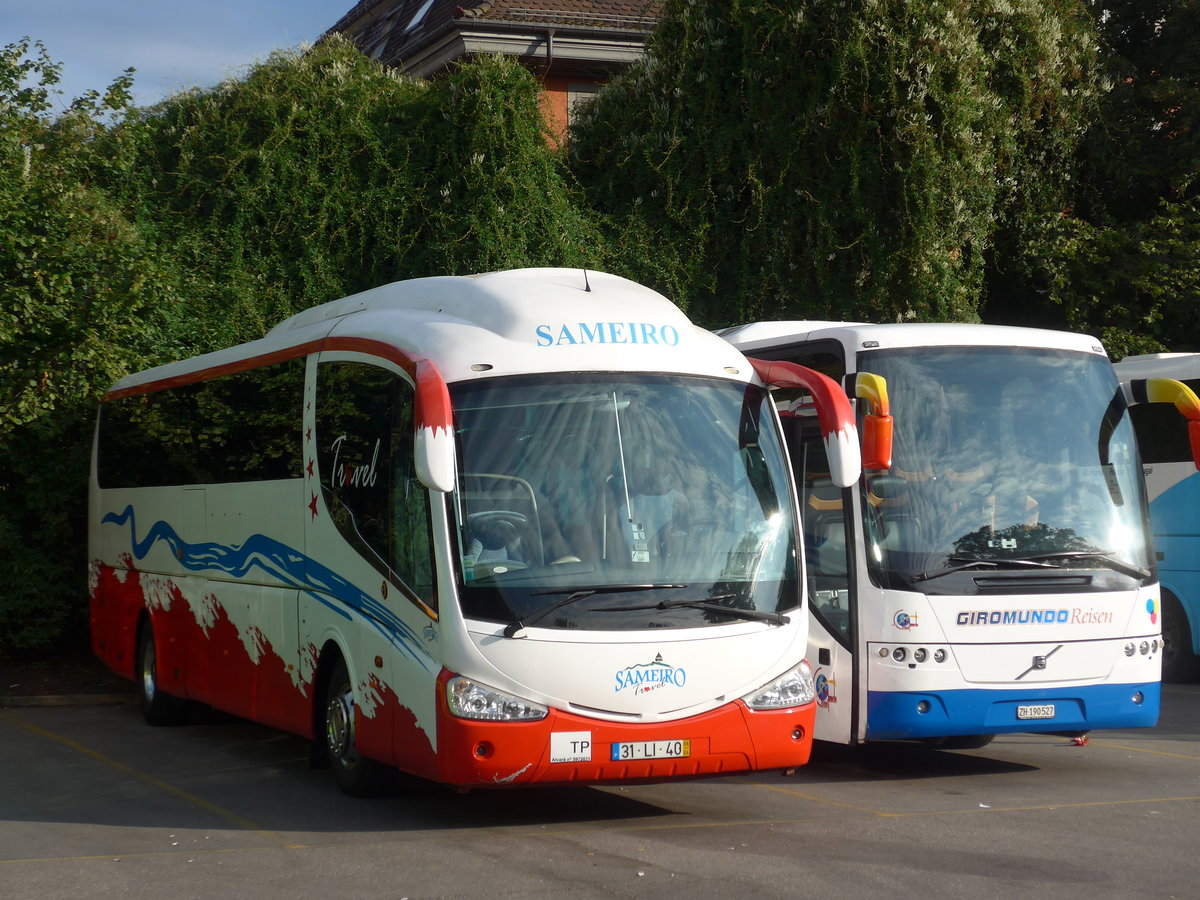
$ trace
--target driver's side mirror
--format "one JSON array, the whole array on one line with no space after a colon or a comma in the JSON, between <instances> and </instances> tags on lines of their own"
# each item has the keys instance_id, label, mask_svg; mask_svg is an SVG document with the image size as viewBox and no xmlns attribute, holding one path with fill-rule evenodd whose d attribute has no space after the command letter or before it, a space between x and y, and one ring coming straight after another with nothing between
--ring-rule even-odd
<instances>
[{"instance_id":1,"label":"driver's side mirror","mask_svg":"<svg viewBox=\"0 0 1200 900\"><path fill-rule=\"evenodd\" d=\"M846 394L836 382L820 372L786 361L770 361L747 357L759 378L768 386L804 389L813 398L833 483L840 487L847 487L856 483L861 475L862 465L854 414Z\"/></svg>"},{"instance_id":2,"label":"driver's side mirror","mask_svg":"<svg viewBox=\"0 0 1200 900\"><path fill-rule=\"evenodd\" d=\"M417 477L429 489L445 493L453 491L455 486L455 452L451 402L447 386L435 365L428 360L422 359L416 362L416 399L415 408L416 426L414 460Z\"/></svg>"},{"instance_id":3,"label":"driver's side mirror","mask_svg":"<svg viewBox=\"0 0 1200 900\"><path fill-rule=\"evenodd\" d=\"M1200 471L1200 400L1192 389L1183 383L1174 379L1158 377L1132 380L1124 385L1127 402L1131 405L1143 403L1173 403L1181 414L1188 420L1188 431L1190 447L1194 464Z\"/></svg>"},{"instance_id":4,"label":"driver's side mirror","mask_svg":"<svg viewBox=\"0 0 1200 900\"><path fill-rule=\"evenodd\" d=\"M868 372L858 372L855 381L855 396L868 402L868 410L863 419L862 450L862 465L865 470L886 470L891 468L893 424L888 397L886 380L881 376Z\"/></svg>"}]
</instances>

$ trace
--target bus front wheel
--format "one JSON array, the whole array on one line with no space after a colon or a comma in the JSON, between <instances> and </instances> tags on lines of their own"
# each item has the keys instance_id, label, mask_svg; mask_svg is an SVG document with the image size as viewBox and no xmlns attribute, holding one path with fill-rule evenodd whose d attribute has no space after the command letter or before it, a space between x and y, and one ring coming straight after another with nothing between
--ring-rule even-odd
<instances>
[{"instance_id":1,"label":"bus front wheel","mask_svg":"<svg viewBox=\"0 0 1200 900\"><path fill-rule=\"evenodd\" d=\"M991 743L995 736L994 734L982 734L978 735L966 735L946 737L938 749L951 750L967 750L980 749Z\"/></svg>"},{"instance_id":2,"label":"bus front wheel","mask_svg":"<svg viewBox=\"0 0 1200 900\"><path fill-rule=\"evenodd\" d=\"M327 684L323 706L323 733L324 747L330 767L339 786L348 795L362 797L376 795L383 788L387 774L387 768L375 761L359 755L356 744L356 732L355 701L345 660L339 659Z\"/></svg>"},{"instance_id":3,"label":"bus front wheel","mask_svg":"<svg viewBox=\"0 0 1200 900\"><path fill-rule=\"evenodd\" d=\"M154 726L165 726L181 724L186 721L188 712L188 702L161 690L158 684L158 663L155 640L152 626L147 621L140 629L138 647L138 687L143 715L146 722Z\"/></svg>"},{"instance_id":4,"label":"bus front wheel","mask_svg":"<svg viewBox=\"0 0 1200 900\"><path fill-rule=\"evenodd\" d=\"M1163 590L1161 599L1163 648L1162 655L1162 680L1169 682L1188 682L1195 679L1198 659L1193 650L1190 625L1182 606L1172 593Z\"/></svg>"}]
</instances>

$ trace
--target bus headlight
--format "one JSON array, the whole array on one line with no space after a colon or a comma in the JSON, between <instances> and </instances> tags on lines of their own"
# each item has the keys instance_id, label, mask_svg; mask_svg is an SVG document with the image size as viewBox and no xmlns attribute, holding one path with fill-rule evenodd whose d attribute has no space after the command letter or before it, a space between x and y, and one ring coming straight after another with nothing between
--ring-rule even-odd
<instances>
[{"instance_id":1,"label":"bus headlight","mask_svg":"<svg viewBox=\"0 0 1200 900\"><path fill-rule=\"evenodd\" d=\"M533 721L545 718L549 711L546 707L501 691L463 676L455 676L447 681L447 699L450 711L457 717L468 719L496 721Z\"/></svg>"},{"instance_id":2,"label":"bus headlight","mask_svg":"<svg viewBox=\"0 0 1200 900\"><path fill-rule=\"evenodd\" d=\"M801 662L798 666L743 699L752 709L761 710L782 709L806 704L815 701L815 689L812 672L807 662Z\"/></svg>"}]
</instances>

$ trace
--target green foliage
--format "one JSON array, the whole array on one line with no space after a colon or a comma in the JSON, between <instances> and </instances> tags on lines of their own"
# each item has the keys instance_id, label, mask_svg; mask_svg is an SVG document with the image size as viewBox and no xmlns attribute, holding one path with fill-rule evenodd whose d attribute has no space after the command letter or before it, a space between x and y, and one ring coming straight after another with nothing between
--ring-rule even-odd
<instances>
[{"instance_id":1,"label":"green foliage","mask_svg":"<svg viewBox=\"0 0 1200 900\"><path fill-rule=\"evenodd\" d=\"M485 58L436 83L414 81L387 71L336 36L305 52L277 53L242 80L177 96L146 112L135 126L144 151L134 189L142 215L154 223L178 265L188 313L179 319L178 337L191 353L258 337L277 321L301 309L397 279L542 264L575 264L591 259L598 236L575 204L562 163L546 142L535 79L512 61Z\"/></svg>"},{"instance_id":2,"label":"green foliage","mask_svg":"<svg viewBox=\"0 0 1200 900\"><path fill-rule=\"evenodd\" d=\"M1127 0L1090 7L1073 0L671 0L645 59L598 94L574 131L565 157L547 140L535 78L510 60L480 58L437 82L417 82L385 70L336 36L304 51L280 53L216 89L184 92L150 109L131 108L132 71L49 117L60 68L39 44L23 39L0 52L0 467L0 578L0 649L45 646L83 614L85 475L95 399L126 371L260 336L278 320L312 305L396 279L534 265L576 265L610 269L657 287L707 327L778 317L971 320L985 313L990 319L1075 326L1100 333L1114 354L1200 347L1199 53L1200 0ZM1100 92L1096 46L1103 45L1109 92Z\"/></svg>"},{"instance_id":3,"label":"green foliage","mask_svg":"<svg viewBox=\"0 0 1200 900\"><path fill-rule=\"evenodd\" d=\"M1097 225L1080 218L1064 219L1046 262L1052 297L1062 305L1069 326L1102 335L1109 353L1115 360L1131 353L1200 350L1200 198L1177 203L1162 201L1156 213L1143 220L1118 225L1105 218Z\"/></svg>"},{"instance_id":4,"label":"green foliage","mask_svg":"<svg viewBox=\"0 0 1200 900\"><path fill-rule=\"evenodd\" d=\"M685 300L692 315L710 326L758 318L974 319L979 305L985 252L998 223L1021 223L1052 199L1090 98L1093 36L1083 9L1075 0L840 0L780 5L769 0L677 0L670 2L644 62L600 93L571 138L575 168L595 204L610 215L621 267ZM638 245L651 238L657 259L648 260Z\"/></svg>"},{"instance_id":5,"label":"green foliage","mask_svg":"<svg viewBox=\"0 0 1200 900\"><path fill-rule=\"evenodd\" d=\"M96 398L111 381L142 364L153 337L153 309L165 302L168 284L153 250L116 204L91 182L97 170L119 168L120 160L100 152L95 140L105 116L119 115L128 101L128 75L118 79L102 98L96 91L78 99L58 121L46 117L60 72L43 47L26 39L6 46L0 54L0 535L5 550L0 556L0 647L19 648L43 644L79 613L86 590L82 506L85 493L91 418Z\"/></svg>"},{"instance_id":6,"label":"green foliage","mask_svg":"<svg viewBox=\"0 0 1200 900\"><path fill-rule=\"evenodd\" d=\"M1111 356L1156 350L1200 350L1200 55L1196 51L1196 37L1200 30L1200 0L1122 0L1096 9L1112 86L1080 150L1081 175L1067 214L1047 229L1050 239L1039 249L1038 260L1051 307L1066 325L1104 335Z\"/></svg>"},{"instance_id":7,"label":"green foliage","mask_svg":"<svg viewBox=\"0 0 1200 900\"><path fill-rule=\"evenodd\" d=\"M7 47L0 59L0 219L4 224L4 240L0 247L0 381L4 385L0 419L7 428L25 426L63 406L95 399L98 391L138 361L134 350L145 343L144 309L158 301L157 269L152 253L112 201L88 182L98 161L94 143L96 105L77 104L56 124L41 118L58 71L43 59L37 68L30 67L27 42ZM44 80L37 89L25 85L25 77L39 70Z\"/></svg>"},{"instance_id":8,"label":"green foliage","mask_svg":"<svg viewBox=\"0 0 1200 900\"><path fill-rule=\"evenodd\" d=\"M86 474L95 401L113 381L132 370L257 337L287 314L395 279L533 265L595 265L600 232L578 202L563 162L547 141L534 77L511 61L483 58L441 82L416 82L386 71L337 38L304 52L277 54L240 79L207 91L184 92L148 110L130 108L132 71L117 79L103 95L89 91L56 119L48 118L60 68L40 45L26 40L6 47L0 59L0 474L0 575L7 586L0 598L0 650L43 647L83 620Z\"/></svg>"},{"instance_id":9,"label":"green foliage","mask_svg":"<svg viewBox=\"0 0 1200 900\"><path fill-rule=\"evenodd\" d=\"M1163 213L1159 202L1178 203L1200 196L1200 54L1196 43L1200 32L1200 0L1116 0L1096 10L1112 87L1083 146L1084 182L1077 211L1089 220L1109 215L1115 223L1144 222Z\"/></svg>"}]
</instances>

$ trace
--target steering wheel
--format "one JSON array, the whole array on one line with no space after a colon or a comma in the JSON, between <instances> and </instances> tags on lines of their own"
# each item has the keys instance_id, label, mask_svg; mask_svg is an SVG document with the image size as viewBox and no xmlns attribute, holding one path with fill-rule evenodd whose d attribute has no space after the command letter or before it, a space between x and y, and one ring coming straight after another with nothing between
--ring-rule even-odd
<instances>
[{"instance_id":1,"label":"steering wheel","mask_svg":"<svg viewBox=\"0 0 1200 900\"><path fill-rule=\"evenodd\" d=\"M500 557L477 561L475 567L477 572L483 571L487 574L527 568L529 563L522 557L529 551L523 544L523 540L528 531L528 518L520 512L509 510L487 510L469 514L468 519L468 533L472 540L478 540L484 551L504 554Z\"/></svg>"}]
</instances>

